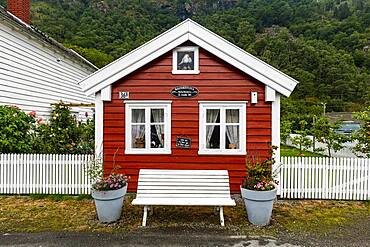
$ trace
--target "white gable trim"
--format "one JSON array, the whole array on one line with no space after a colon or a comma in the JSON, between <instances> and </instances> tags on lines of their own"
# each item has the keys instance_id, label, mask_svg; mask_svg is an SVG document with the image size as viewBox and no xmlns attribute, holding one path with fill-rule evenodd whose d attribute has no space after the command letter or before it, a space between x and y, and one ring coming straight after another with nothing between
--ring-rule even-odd
<instances>
[{"instance_id":1,"label":"white gable trim","mask_svg":"<svg viewBox=\"0 0 370 247\"><path fill-rule=\"evenodd\" d=\"M292 78L255 57L198 24L192 20L188 19L143 45L87 77L80 82L83 89L88 95L93 94L108 86L132 72L136 70L176 47L189 40L206 50L268 86L272 89L286 96L289 96L298 82Z\"/></svg>"}]
</instances>

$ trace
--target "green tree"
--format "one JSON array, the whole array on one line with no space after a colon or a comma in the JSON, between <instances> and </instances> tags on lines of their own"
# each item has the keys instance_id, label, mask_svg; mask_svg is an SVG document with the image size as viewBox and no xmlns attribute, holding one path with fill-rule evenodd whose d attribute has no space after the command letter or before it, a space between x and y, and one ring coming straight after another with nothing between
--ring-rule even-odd
<instances>
[{"instance_id":1,"label":"green tree","mask_svg":"<svg viewBox=\"0 0 370 247\"><path fill-rule=\"evenodd\" d=\"M354 118L360 121L361 121L361 128L353 134L353 139L358 142L357 143L353 149L353 150L358 153L356 154L361 157L364 156L370 158L370 106L368 106L364 111L355 113Z\"/></svg>"},{"instance_id":2,"label":"green tree","mask_svg":"<svg viewBox=\"0 0 370 247\"><path fill-rule=\"evenodd\" d=\"M282 120L280 126L280 135L282 143L286 144L289 137L292 132L292 122L288 120Z\"/></svg>"},{"instance_id":3,"label":"green tree","mask_svg":"<svg viewBox=\"0 0 370 247\"><path fill-rule=\"evenodd\" d=\"M295 131L296 136L290 138L292 142L295 146L297 146L300 151L300 154L303 154L303 151L307 151L312 145L312 141L311 139L307 137L309 133L309 129L307 127L307 122L303 120L299 121L300 129Z\"/></svg>"},{"instance_id":4,"label":"green tree","mask_svg":"<svg viewBox=\"0 0 370 247\"><path fill-rule=\"evenodd\" d=\"M336 132L340 127L341 123L340 122L334 123L330 123L328 119L325 117L320 117L318 118L317 118L313 126L313 133L319 142L320 142L326 145L326 148L328 152L329 157L332 157L332 151L336 152L340 150L344 147L344 143L350 140L343 134L340 134Z\"/></svg>"}]
</instances>

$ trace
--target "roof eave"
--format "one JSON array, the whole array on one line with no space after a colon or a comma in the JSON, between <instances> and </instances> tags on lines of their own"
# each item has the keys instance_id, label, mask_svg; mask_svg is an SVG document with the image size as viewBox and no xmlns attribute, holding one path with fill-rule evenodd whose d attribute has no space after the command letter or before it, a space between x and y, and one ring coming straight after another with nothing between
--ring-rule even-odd
<instances>
[{"instance_id":1,"label":"roof eave","mask_svg":"<svg viewBox=\"0 0 370 247\"><path fill-rule=\"evenodd\" d=\"M95 93L148 63L176 47L189 40L218 57L234 66L285 96L290 96L298 82L287 75L248 53L214 33L208 30L192 20L188 19L169 30L115 61L80 81L83 91L90 95Z\"/></svg>"}]
</instances>

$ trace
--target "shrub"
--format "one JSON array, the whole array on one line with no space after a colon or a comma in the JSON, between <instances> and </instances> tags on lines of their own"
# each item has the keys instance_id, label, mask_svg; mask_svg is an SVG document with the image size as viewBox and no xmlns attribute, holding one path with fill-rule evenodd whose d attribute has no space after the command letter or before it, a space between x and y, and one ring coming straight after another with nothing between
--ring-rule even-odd
<instances>
[{"instance_id":1,"label":"shrub","mask_svg":"<svg viewBox=\"0 0 370 247\"><path fill-rule=\"evenodd\" d=\"M33 112L27 114L15 106L7 106L1 105L0 108L0 153L25 153L32 152L33 148L33 144L32 142L35 128L36 124L35 113Z\"/></svg>"}]
</instances>

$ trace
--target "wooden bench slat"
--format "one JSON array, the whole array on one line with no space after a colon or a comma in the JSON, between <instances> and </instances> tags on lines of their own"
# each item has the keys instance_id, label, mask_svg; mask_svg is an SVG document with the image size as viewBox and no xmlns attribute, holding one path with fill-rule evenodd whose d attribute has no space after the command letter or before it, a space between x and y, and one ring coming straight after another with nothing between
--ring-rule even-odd
<instances>
[{"instance_id":1,"label":"wooden bench slat","mask_svg":"<svg viewBox=\"0 0 370 247\"><path fill-rule=\"evenodd\" d=\"M176 186L189 185L208 186L206 185L210 183L204 182L193 182L195 183L187 182L156 182L155 185L161 185ZM153 185L153 183L149 182L140 182L139 180L138 185L138 186L143 185ZM219 182L221 183L214 183L213 186L226 186L225 183L221 182L223 183ZM209 185L209 187L212 187L212 185Z\"/></svg>"},{"instance_id":2,"label":"wooden bench slat","mask_svg":"<svg viewBox=\"0 0 370 247\"><path fill-rule=\"evenodd\" d=\"M155 169L141 169L139 173L140 175L143 174L151 174L149 175L156 174L171 174L190 175L228 175L228 174L227 170L175 170Z\"/></svg>"},{"instance_id":3,"label":"wooden bench slat","mask_svg":"<svg viewBox=\"0 0 370 247\"><path fill-rule=\"evenodd\" d=\"M207 190L211 188L211 189L218 190L222 190L224 189L229 191L229 187L227 186L209 185L196 186L190 185L180 185L176 186L171 186L170 189L183 190ZM154 185L140 185L142 186L138 186L138 192L139 194L139 190L150 190L154 189L163 190L168 190L169 188L168 186Z\"/></svg>"},{"instance_id":4,"label":"wooden bench slat","mask_svg":"<svg viewBox=\"0 0 370 247\"><path fill-rule=\"evenodd\" d=\"M133 206L134 205L168 205L189 206L234 206L236 205L234 200L225 198L205 198L207 199L201 198L137 198L132 201Z\"/></svg>"},{"instance_id":5,"label":"wooden bench slat","mask_svg":"<svg viewBox=\"0 0 370 247\"><path fill-rule=\"evenodd\" d=\"M189 198L189 199L193 198L210 199L219 198L230 199L230 197L224 194L208 194L208 197L207 194L150 194L142 194L136 199L147 198L165 198L169 199L170 198L174 199L179 198ZM177 204L172 204L175 205Z\"/></svg>"},{"instance_id":6,"label":"wooden bench slat","mask_svg":"<svg viewBox=\"0 0 370 247\"><path fill-rule=\"evenodd\" d=\"M214 194L224 194L228 195L230 194L228 190L227 189L223 190L157 190L153 189L155 190L142 190L138 191L138 194L153 194L157 193L168 194L205 194L209 193Z\"/></svg>"},{"instance_id":7,"label":"wooden bench slat","mask_svg":"<svg viewBox=\"0 0 370 247\"><path fill-rule=\"evenodd\" d=\"M230 178L226 175L208 175L210 176L202 175L179 175L161 174L140 174L140 176L142 179L151 178L165 178L172 179L185 178L204 179L228 179Z\"/></svg>"},{"instance_id":8,"label":"wooden bench slat","mask_svg":"<svg viewBox=\"0 0 370 247\"><path fill-rule=\"evenodd\" d=\"M229 180L227 179L216 179L218 178L213 179L191 178L182 178L172 179L163 177L161 178L142 178L141 177L140 182L153 182L153 183L166 181L171 182L196 182L215 183L219 183L223 182L225 183L229 183Z\"/></svg>"}]
</instances>

